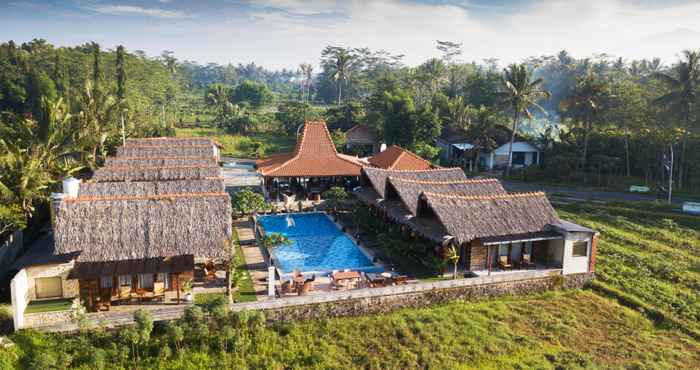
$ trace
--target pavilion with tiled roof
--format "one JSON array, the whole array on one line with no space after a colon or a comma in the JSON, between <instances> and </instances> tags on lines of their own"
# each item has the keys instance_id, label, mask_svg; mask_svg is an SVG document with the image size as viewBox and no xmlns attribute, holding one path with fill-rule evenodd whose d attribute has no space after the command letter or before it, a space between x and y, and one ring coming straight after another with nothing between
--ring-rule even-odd
<instances>
[{"instance_id":1,"label":"pavilion with tiled roof","mask_svg":"<svg viewBox=\"0 0 700 370\"><path fill-rule=\"evenodd\" d=\"M393 145L385 150L369 158L368 160L370 164L376 167L391 170L397 170L404 171L408 170L413 171L427 170L438 167L427 161L416 154L395 145Z\"/></svg>"},{"instance_id":2,"label":"pavilion with tiled roof","mask_svg":"<svg viewBox=\"0 0 700 370\"><path fill-rule=\"evenodd\" d=\"M270 188L275 179L295 179L300 182L306 182L311 179L324 179L328 182L336 182L346 177L358 178L360 174L362 163L358 157L338 153L324 121L307 121L300 134L294 152L292 153L278 155L256 161L258 172L264 177L266 187Z\"/></svg>"}]
</instances>

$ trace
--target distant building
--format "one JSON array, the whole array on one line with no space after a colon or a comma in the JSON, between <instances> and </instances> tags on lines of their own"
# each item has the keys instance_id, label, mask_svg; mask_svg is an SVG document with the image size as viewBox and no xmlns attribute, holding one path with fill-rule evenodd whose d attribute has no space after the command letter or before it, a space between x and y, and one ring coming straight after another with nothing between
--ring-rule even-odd
<instances>
[{"instance_id":1,"label":"distant building","mask_svg":"<svg viewBox=\"0 0 700 370\"><path fill-rule=\"evenodd\" d=\"M516 141L513 143L512 156L512 167L517 168L527 167L533 165L539 165L540 161L540 151L536 147L529 143L524 141ZM479 163L481 166L490 170L496 168L501 168L506 167L508 160L509 142L491 151L481 152L479 156Z\"/></svg>"},{"instance_id":2,"label":"distant building","mask_svg":"<svg viewBox=\"0 0 700 370\"><path fill-rule=\"evenodd\" d=\"M346 138L346 147L350 152L363 151L370 154L377 153L379 142L375 133L372 129L365 125L357 124L345 132Z\"/></svg>"}]
</instances>

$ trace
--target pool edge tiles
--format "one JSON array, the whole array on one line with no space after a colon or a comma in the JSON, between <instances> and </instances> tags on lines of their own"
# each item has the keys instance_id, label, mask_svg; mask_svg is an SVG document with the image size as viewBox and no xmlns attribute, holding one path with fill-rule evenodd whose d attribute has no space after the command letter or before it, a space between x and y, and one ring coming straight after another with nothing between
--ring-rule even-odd
<instances>
[{"instance_id":1,"label":"pool edge tiles","mask_svg":"<svg viewBox=\"0 0 700 370\"><path fill-rule=\"evenodd\" d=\"M271 251L270 258L274 261L274 265L283 277L291 274L295 269L307 274L326 275L334 270L343 270L348 269L356 271L377 272L385 270L382 265L373 262L373 255L361 246L324 212L289 213L274 215L260 216L257 221L262 227L265 234L278 233L286 236L292 241L291 245L278 246Z\"/></svg>"}]
</instances>

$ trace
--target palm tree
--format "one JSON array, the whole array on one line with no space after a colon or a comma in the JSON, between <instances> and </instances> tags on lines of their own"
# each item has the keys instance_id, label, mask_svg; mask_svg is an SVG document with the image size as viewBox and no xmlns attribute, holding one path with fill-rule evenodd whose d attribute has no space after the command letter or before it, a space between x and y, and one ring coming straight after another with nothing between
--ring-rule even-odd
<instances>
[{"instance_id":1,"label":"palm tree","mask_svg":"<svg viewBox=\"0 0 700 370\"><path fill-rule=\"evenodd\" d=\"M495 150L503 140L508 138L509 133L509 129L499 124L499 117L491 109L482 106L470 110L470 118L471 124L465 134L471 141L474 146L473 158L477 161L482 150L491 151Z\"/></svg>"},{"instance_id":2,"label":"palm tree","mask_svg":"<svg viewBox=\"0 0 700 370\"><path fill-rule=\"evenodd\" d=\"M230 89L226 86L222 84L213 84L208 87L205 98L206 105L215 108L217 111L217 120L220 127L223 126L226 116L232 105L229 99L230 93Z\"/></svg>"},{"instance_id":3,"label":"palm tree","mask_svg":"<svg viewBox=\"0 0 700 370\"><path fill-rule=\"evenodd\" d=\"M102 153L107 136L115 127L112 125L115 114L118 110L118 105L115 98L112 95L105 93L100 89L93 89L91 80L87 80L78 102L80 106L80 112L78 116L80 141L82 142L83 146L89 149L91 153L90 163L93 169L97 167L99 156L105 157L106 153Z\"/></svg>"},{"instance_id":4,"label":"palm tree","mask_svg":"<svg viewBox=\"0 0 700 370\"><path fill-rule=\"evenodd\" d=\"M683 55L686 59L677 65L675 76L663 73L655 73L654 76L667 84L671 91L654 100L655 104L678 110L683 125L682 129L683 131L678 173L678 187L682 189L683 183L683 175L686 158L686 148L688 132L690 127L690 118L693 106L697 101L697 90L700 85L700 54L695 51L684 50Z\"/></svg>"},{"instance_id":5,"label":"palm tree","mask_svg":"<svg viewBox=\"0 0 700 370\"><path fill-rule=\"evenodd\" d=\"M347 84L351 71L351 68L357 59L357 56L345 49L339 48L335 48L332 53L332 56L334 60L333 66L334 70L333 77L337 84L338 90L338 105L341 105L342 93L342 84L344 80Z\"/></svg>"},{"instance_id":6,"label":"palm tree","mask_svg":"<svg viewBox=\"0 0 700 370\"><path fill-rule=\"evenodd\" d=\"M442 60L435 58L433 58L424 63L420 68L425 79L427 80L431 94L431 97L435 95L439 89L442 82L447 71L446 66Z\"/></svg>"},{"instance_id":7,"label":"palm tree","mask_svg":"<svg viewBox=\"0 0 700 370\"><path fill-rule=\"evenodd\" d=\"M528 119L532 118L531 108L535 108L545 114L545 110L536 102L542 98L548 99L551 95L549 92L541 87L544 81L542 77L534 79L532 73L525 64L511 64L508 68L504 70L503 83L504 91L499 93L502 100L502 104L506 106L512 111L513 117L513 122L508 153L508 160L505 171L505 177L509 176L512 163L512 151L513 145L518 129L518 122L522 115L525 115Z\"/></svg>"},{"instance_id":8,"label":"palm tree","mask_svg":"<svg viewBox=\"0 0 700 370\"><path fill-rule=\"evenodd\" d=\"M567 99L563 102L563 106L566 110L571 112L573 116L584 124L584 143L583 154L581 160L581 170L585 172L588 150L589 135L596 115L600 110L603 102L609 95L609 88L608 83L600 79L589 69L583 76L578 77L574 86Z\"/></svg>"},{"instance_id":9,"label":"palm tree","mask_svg":"<svg viewBox=\"0 0 700 370\"><path fill-rule=\"evenodd\" d=\"M302 76L302 96L304 97L303 101L308 102L310 95L310 87L312 79L313 66L308 63L301 63L299 69ZM304 93L304 87L306 90L306 96Z\"/></svg>"},{"instance_id":10,"label":"palm tree","mask_svg":"<svg viewBox=\"0 0 700 370\"><path fill-rule=\"evenodd\" d=\"M454 244L450 244L450 245L445 251L445 255L446 259L452 263L454 268L453 271L453 279L457 279L457 269L460 256L456 246Z\"/></svg>"}]
</instances>

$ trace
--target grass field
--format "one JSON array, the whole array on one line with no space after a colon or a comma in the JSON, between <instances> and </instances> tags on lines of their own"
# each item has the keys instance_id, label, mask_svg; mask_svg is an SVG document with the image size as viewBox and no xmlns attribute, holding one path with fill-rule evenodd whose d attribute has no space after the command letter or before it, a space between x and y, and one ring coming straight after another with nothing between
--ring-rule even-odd
<instances>
[{"instance_id":1,"label":"grass field","mask_svg":"<svg viewBox=\"0 0 700 370\"><path fill-rule=\"evenodd\" d=\"M176 128L176 136L181 137L210 137L216 140L223 145L223 154L241 158L255 158L254 150L256 143L264 143L264 148L265 156L273 155L284 152L291 152L296 142L295 138L272 132L257 132L244 135L232 135L215 128L201 127L203 128Z\"/></svg>"},{"instance_id":2,"label":"grass field","mask_svg":"<svg viewBox=\"0 0 700 370\"><path fill-rule=\"evenodd\" d=\"M684 325L696 331L700 330L700 248L700 217L680 214L672 210L667 205L652 203L620 203L570 205L557 207L562 217L600 231L601 235L598 249L597 276L600 283L617 289L638 299L654 308L679 320Z\"/></svg>"}]
</instances>

